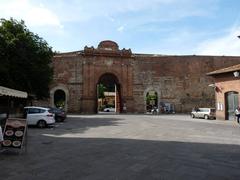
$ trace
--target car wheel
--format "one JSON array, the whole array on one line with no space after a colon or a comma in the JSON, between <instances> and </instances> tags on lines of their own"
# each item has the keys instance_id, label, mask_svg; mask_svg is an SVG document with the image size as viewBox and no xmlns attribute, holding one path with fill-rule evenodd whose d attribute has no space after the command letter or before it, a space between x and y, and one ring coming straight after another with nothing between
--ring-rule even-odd
<instances>
[{"instance_id":1,"label":"car wheel","mask_svg":"<svg viewBox=\"0 0 240 180\"><path fill-rule=\"evenodd\" d=\"M46 121L42 120L40 120L39 122L38 120L37 126L40 128L45 128L47 124L46 125Z\"/></svg>"},{"instance_id":2,"label":"car wheel","mask_svg":"<svg viewBox=\"0 0 240 180\"><path fill-rule=\"evenodd\" d=\"M193 114L190 115L192 116L190 117L195 118L195 115Z\"/></svg>"},{"instance_id":3,"label":"car wheel","mask_svg":"<svg viewBox=\"0 0 240 180\"><path fill-rule=\"evenodd\" d=\"M55 117L56 122L61 122L61 118L59 117Z\"/></svg>"},{"instance_id":4,"label":"car wheel","mask_svg":"<svg viewBox=\"0 0 240 180\"><path fill-rule=\"evenodd\" d=\"M208 115L204 115L204 119L209 119Z\"/></svg>"},{"instance_id":5,"label":"car wheel","mask_svg":"<svg viewBox=\"0 0 240 180\"><path fill-rule=\"evenodd\" d=\"M65 121L64 120L64 118L58 117L58 121L61 122Z\"/></svg>"}]
</instances>

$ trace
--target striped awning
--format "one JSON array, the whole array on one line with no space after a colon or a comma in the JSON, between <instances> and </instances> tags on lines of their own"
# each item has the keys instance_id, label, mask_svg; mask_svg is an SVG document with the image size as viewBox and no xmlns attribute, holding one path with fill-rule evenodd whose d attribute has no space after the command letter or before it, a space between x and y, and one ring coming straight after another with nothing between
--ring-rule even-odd
<instances>
[{"instance_id":1,"label":"striped awning","mask_svg":"<svg viewBox=\"0 0 240 180\"><path fill-rule=\"evenodd\" d=\"M21 98L27 98L28 95L27 92L25 92L13 89L8 88L1 86L0 87L0 96L9 96Z\"/></svg>"}]
</instances>

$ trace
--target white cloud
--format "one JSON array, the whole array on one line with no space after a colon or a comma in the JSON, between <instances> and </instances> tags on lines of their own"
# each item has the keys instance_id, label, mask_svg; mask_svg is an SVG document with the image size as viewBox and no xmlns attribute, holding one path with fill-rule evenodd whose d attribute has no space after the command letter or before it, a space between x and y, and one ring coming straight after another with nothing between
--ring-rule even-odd
<instances>
[{"instance_id":1,"label":"white cloud","mask_svg":"<svg viewBox=\"0 0 240 180\"><path fill-rule=\"evenodd\" d=\"M49 9L45 7L44 6L43 4L35 5L28 0L9 0L7 1L1 1L0 12L0 17L10 19L8 18L13 17L15 19L19 20L21 19L25 21L27 25L32 27L41 26L56 26L60 28L64 27L60 23L58 16Z\"/></svg>"},{"instance_id":2,"label":"white cloud","mask_svg":"<svg viewBox=\"0 0 240 180\"><path fill-rule=\"evenodd\" d=\"M204 55L226 55L239 56L240 54L240 39L239 39L236 37L240 35L240 25L239 27L235 27L229 30L227 34L224 36L219 38L207 40L201 43L197 49L197 54Z\"/></svg>"},{"instance_id":3,"label":"white cloud","mask_svg":"<svg viewBox=\"0 0 240 180\"><path fill-rule=\"evenodd\" d=\"M174 0L123 0L119 1L105 0L90 0L92 1L81 0L67 1L61 0L41 1L43 3L35 4L40 1L23 0L6 0L0 2L0 17L7 18L11 17L23 19L28 26L55 26L62 27L61 23L70 22L80 22L93 20L95 18L105 18L109 20L113 23L120 20L131 23L128 24L136 25L143 24L150 21L166 21L170 20L172 21L191 16L204 16L208 11L202 8L200 8L196 2L191 0ZM207 5L205 1L205 6L212 7L208 4L215 0L209 0Z\"/></svg>"},{"instance_id":4,"label":"white cloud","mask_svg":"<svg viewBox=\"0 0 240 180\"><path fill-rule=\"evenodd\" d=\"M124 26L121 26L117 28L117 31L122 32L124 30Z\"/></svg>"},{"instance_id":5,"label":"white cloud","mask_svg":"<svg viewBox=\"0 0 240 180\"><path fill-rule=\"evenodd\" d=\"M109 15L107 14L105 15L107 19L108 19L112 22L115 22L115 19Z\"/></svg>"},{"instance_id":6,"label":"white cloud","mask_svg":"<svg viewBox=\"0 0 240 180\"><path fill-rule=\"evenodd\" d=\"M123 0L119 1L109 0L93 0L89 1L83 0L73 0L69 1L65 0L0 0L0 18L7 18L12 17L18 20L23 19L31 31L35 32L52 43L58 49L59 43L62 49L67 49L66 42L69 41L73 47L74 41L76 48L79 48L79 42L83 42L84 37L86 38L85 42L93 42L103 39L118 39L123 42L125 37L129 43L140 33L142 38L135 39L136 42L146 40L152 43L152 41L159 41L161 46L157 49L160 53L164 44L169 53L182 46L181 52L189 47L194 38L187 32L180 33L178 25L173 24L170 28L170 23L178 22L187 17L209 17L214 11L215 0L202 1L186 0ZM182 42L188 42L187 45L181 46ZM99 34L99 25L103 29ZM158 37L151 39L156 33ZM149 32L146 36L142 34ZM167 46L168 42L171 45ZM167 23L166 29L164 28ZM154 49L155 46L150 48ZM177 34L175 32L177 28ZM147 48L145 46L143 50Z\"/></svg>"},{"instance_id":7,"label":"white cloud","mask_svg":"<svg viewBox=\"0 0 240 180\"><path fill-rule=\"evenodd\" d=\"M191 0L133 0L123 0L119 1L107 0L93 0L89 1L83 0L76 0L71 2L55 0L48 1L48 3L55 11L63 22L79 22L87 21L91 20L95 18L104 18L108 19L113 22L119 19L123 18L128 21L134 22L139 21L147 21L152 20L159 21L178 20L182 18L193 16L206 16L210 14L210 10L212 5L215 0L209 0L206 2L202 2L201 8L198 2Z\"/></svg>"}]
</instances>

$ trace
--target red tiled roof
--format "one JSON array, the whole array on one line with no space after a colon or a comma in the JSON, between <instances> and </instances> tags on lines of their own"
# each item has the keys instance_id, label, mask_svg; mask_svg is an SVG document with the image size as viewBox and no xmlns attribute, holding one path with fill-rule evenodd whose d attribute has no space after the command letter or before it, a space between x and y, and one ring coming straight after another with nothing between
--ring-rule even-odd
<instances>
[{"instance_id":1,"label":"red tiled roof","mask_svg":"<svg viewBox=\"0 0 240 180\"><path fill-rule=\"evenodd\" d=\"M237 71L240 71L240 64L238 64L236 65L224 68L217 70L207 73L207 75L213 75L225 73Z\"/></svg>"}]
</instances>

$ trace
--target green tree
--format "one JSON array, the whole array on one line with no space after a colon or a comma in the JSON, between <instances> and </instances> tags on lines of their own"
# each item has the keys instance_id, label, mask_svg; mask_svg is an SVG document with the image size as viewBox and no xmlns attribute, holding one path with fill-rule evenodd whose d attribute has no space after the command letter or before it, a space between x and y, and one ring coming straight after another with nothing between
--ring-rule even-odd
<instances>
[{"instance_id":1,"label":"green tree","mask_svg":"<svg viewBox=\"0 0 240 180\"><path fill-rule=\"evenodd\" d=\"M98 89L98 98L102 99L105 98L104 92L105 92L107 88L102 84L99 84Z\"/></svg>"},{"instance_id":2,"label":"green tree","mask_svg":"<svg viewBox=\"0 0 240 180\"><path fill-rule=\"evenodd\" d=\"M51 47L49 47L48 43L36 34L33 33L28 30L23 21L18 21L11 18L10 20L2 19L0 21L0 85L28 92L35 95L40 98L48 97L49 93L49 83L51 82L53 74L53 70L51 66L53 54Z\"/></svg>"},{"instance_id":3,"label":"green tree","mask_svg":"<svg viewBox=\"0 0 240 180\"><path fill-rule=\"evenodd\" d=\"M150 104L151 101L156 101L157 99L157 95L155 94L151 95L148 93L147 92L146 98L147 104Z\"/></svg>"}]
</instances>

